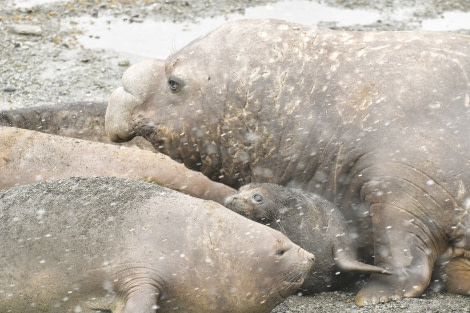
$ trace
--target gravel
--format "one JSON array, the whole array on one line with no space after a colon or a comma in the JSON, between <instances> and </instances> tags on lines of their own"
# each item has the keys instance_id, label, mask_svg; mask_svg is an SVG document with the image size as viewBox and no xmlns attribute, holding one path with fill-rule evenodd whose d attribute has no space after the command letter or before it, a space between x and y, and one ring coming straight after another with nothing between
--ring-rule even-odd
<instances>
[{"instance_id":1,"label":"gravel","mask_svg":"<svg viewBox=\"0 0 470 313\"><path fill-rule=\"evenodd\" d=\"M79 101L106 101L111 91L119 85L122 74L134 61L121 53L110 49L85 49L79 39L85 30L81 26L74 22L74 18L83 16L98 19L109 16L130 23L144 23L148 20L176 23L184 22L191 24L205 18L235 15L243 16L248 7L264 6L278 1L265 0L246 0L242 1L226 0L171 0L157 1L135 0L84 0L53 3L32 7L17 5L11 0L3 0L7 2L0 9L0 110ZM354 303L354 294L360 286L352 286L349 290L337 292L329 292L306 297L292 296L272 312L312 312L470 312L470 298L438 291L439 288L431 288L422 297L362 308L358 308ZM379 0L375 1L357 0L326 0L317 2L337 7L356 9L373 9L380 13L382 18L368 25L350 25L338 27L338 23L324 20L316 23L317 27L340 28L359 30L396 30L419 29L425 19L438 18L451 11L468 12L470 8L468 0L457 1L419 0ZM470 33L470 21L467 27L460 28L459 32ZM307 1L292 1L292 6L301 5ZM403 12L409 12L406 16L396 17Z\"/></svg>"}]
</instances>

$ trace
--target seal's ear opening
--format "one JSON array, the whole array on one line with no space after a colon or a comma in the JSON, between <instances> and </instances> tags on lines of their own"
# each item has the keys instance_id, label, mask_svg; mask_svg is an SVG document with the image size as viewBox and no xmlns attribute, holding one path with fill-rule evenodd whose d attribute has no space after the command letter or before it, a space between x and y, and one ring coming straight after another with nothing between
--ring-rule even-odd
<instances>
[{"instance_id":1,"label":"seal's ear opening","mask_svg":"<svg viewBox=\"0 0 470 313\"><path fill-rule=\"evenodd\" d=\"M347 271L359 272L364 273L376 273L380 274L391 275L392 273L384 268L364 263L357 261L355 257L354 253L351 253L350 249L336 248L334 246L333 251L334 260L336 265L340 270Z\"/></svg>"}]
</instances>

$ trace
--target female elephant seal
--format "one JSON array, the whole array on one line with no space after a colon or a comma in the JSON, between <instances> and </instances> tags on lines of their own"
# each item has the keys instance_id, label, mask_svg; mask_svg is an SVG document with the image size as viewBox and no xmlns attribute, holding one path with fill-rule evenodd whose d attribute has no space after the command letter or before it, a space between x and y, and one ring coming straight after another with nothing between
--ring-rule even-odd
<instances>
[{"instance_id":1,"label":"female elephant seal","mask_svg":"<svg viewBox=\"0 0 470 313\"><path fill-rule=\"evenodd\" d=\"M267 183L252 183L241 187L238 193L229 197L225 201L225 206L234 211L250 219L264 224L282 232L295 243L316 256L315 265L311 273L305 280L301 288L303 292L310 293L341 288L345 286L353 276L351 272L391 274L381 268L356 261L356 247L353 239L355 235L349 233L343 216L334 204L315 194L298 189L284 187L279 185Z\"/></svg>"},{"instance_id":2,"label":"female elephant seal","mask_svg":"<svg viewBox=\"0 0 470 313\"><path fill-rule=\"evenodd\" d=\"M420 295L429 283L434 263L439 256L447 251L453 257L468 258L470 246L467 236L470 225L470 66L470 37L456 34L427 32L364 32L316 31L304 26L276 20L246 20L229 23L191 43L165 60L148 60L129 68L123 77L123 87L116 90L110 98L105 121L107 134L115 141L125 141L137 135L145 136L160 151L213 179L236 188L250 182L269 182L305 189L319 194L339 206L347 221L351 221L360 251L374 254L374 264L394 272L390 276L374 274L356 297L356 304L364 305ZM458 282L462 293L470 293L470 281L458 281L461 275L446 282L451 287ZM470 271L468 263L461 262L460 272ZM373 251L366 245L373 240Z\"/></svg>"},{"instance_id":3,"label":"female elephant seal","mask_svg":"<svg viewBox=\"0 0 470 313\"><path fill-rule=\"evenodd\" d=\"M294 244L281 233L245 218L212 201L205 201L148 183L114 178L90 178L62 180L14 188L0 192L0 232L2 239L0 246L0 306L3 312L108 312L116 313L157 312L268 312L277 304L299 288L313 263L313 255Z\"/></svg>"},{"instance_id":4,"label":"female elephant seal","mask_svg":"<svg viewBox=\"0 0 470 313\"><path fill-rule=\"evenodd\" d=\"M101 176L127 178L152 182L168 188L180 191L195 197L212 200L223 204L226 197L237 191L224 184L215 182L198 172L192 171L163 154L130 147L119 147L115 145L85 140L68 138L24 129L0 126L0 189L43 181L73 177L86 177Z\"/></svg>"}]
</instances>

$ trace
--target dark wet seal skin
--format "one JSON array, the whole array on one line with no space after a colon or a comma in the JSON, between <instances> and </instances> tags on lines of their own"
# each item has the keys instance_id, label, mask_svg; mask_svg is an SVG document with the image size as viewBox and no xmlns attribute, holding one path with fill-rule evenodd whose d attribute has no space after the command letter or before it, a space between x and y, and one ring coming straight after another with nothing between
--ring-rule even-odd
<instances>
[{"instance_id":1,"label":"dark wet seal skin","mask_svg":"<svg viewBox=\"0 0 470 313\"><path fill-rule=\"evenodd\" d=\"M312 267L315 256L294 244L282 233L247 219L212 201L200 200L150 183L114 178L73 178L18 187L0 191L0 248L2 252L0 260L0 306L3 312L111 312L116 313L155 312L270 312L275 306L297 290Z\"/></svg>"},{"instance_id":2,"label":"dark wet seal skin","mask_svg":"<svg viewBox=\"0 0 470 313\"><path fill-rule=\"evenodd\" d=\"M0 111L0 126L14 127L67 137L75 138L106 143L113 143L107 136L105 132L105 114L107 106L107 102L72 102L36 107L21 108L17 109ZM134 140L124 146L136 146L142 149L150 150L154 150L147 142L140 140Z\"/></svg>"},{"instance_id":3,"label":"dark wet seal skin","mask_svg":"<svg viewBox=\"0 0 470 313\"><path fill-rule=\"evenodd\" d=\"M271 227L282 232L295 243L315 255L316 259L315 265L311 273L306 279L301 289L303 293L308 294L337 289L347 286L353 277L352 272L359 273L375 273L390 274L390 272L378 267L357 261L356 246L354 240L355 236L348 231L344 217L334 204L315 194L298 189L284 187L279 185L266 183L253 183L241 187L238 193L229 197L225 201L225 206L234 211L250 219Z\"/></svg>"},{"instance_id":4,"label":"dark wet seal skin","mask_svg":"<svg viewBox=\"0 0 470 313\"><path fill-rule=\"evenodd\" d=\"M77 103L59 104L49 106L26 108L11 110L0 111L0 125L5 126L27 129L69 137L99 141L109 141L104 130L104 119L107 103L103 102L75 102Z\"/></svg>"},{"instance_id":5,"label":"dark wet seal skin","mask_svg":"<svg viewBox=\"0 0 470 313\"><path fill-rule=\"evenodd\" d=\"M275 20L245 20L229 23L194 41L164 60L148 60L130 67L123 77L123 87L117 89L110 98L105 121L106 132L113 141L126 141L135 136L144 136L160 151L215 180L236 188L251 182L268 182L299 188L319 194L339 207L352 231L356 233L359 256L374 255L374 265L390 270L394 275L373 274L355 299L360 306L421 295L429 283L435 262L442 254L453 260L468 259L470 244L468 240L470 197L470 40L466 35L430 32L356 32L313 30L306 26ZM464 294L470 291L470 280L458 279L469 275L447 275L446 287ZM462 274L470 271L464 261L448 268ZM173 80L179 83L175 90Z\"/></svg>"}]
</instances>

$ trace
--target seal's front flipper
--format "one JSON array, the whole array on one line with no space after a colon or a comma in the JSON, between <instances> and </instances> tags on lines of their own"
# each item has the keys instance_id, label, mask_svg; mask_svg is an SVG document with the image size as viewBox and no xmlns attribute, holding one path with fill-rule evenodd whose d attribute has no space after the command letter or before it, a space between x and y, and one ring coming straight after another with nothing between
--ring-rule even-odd
<instances>
[{"instance_id":1,"label":"seal's front flipper","mask_svg":"<svg viewBox=\"0 0 470 313\"><path fill-rule=\"evenodd\" d=\"M441 233L427 226L435 225L429 222L429 218L423 221L418 214L420 210L411 207L408 201L402 203L396 201L391 205L386 203L372 204L370 208L374 230L381 230L375 232L374 241L375 264L391 270L394 275L386 275L372 274L369 280L356 296L356 302L358 306L370 305L397 300L404 298L419 297L428 285L431 279L433 267L439 252L445 241L436 235ZM408 205L408 209L397 209L404 206Z\"/></svg>"},{"instance_id":2,"label":"seal's front flipper","mask_svg":"<svg viewBox=\"0 0 470 313\"><path fill-rule=\"evenodd\" d=\"M463 257L457 257L450 260L447 264L443 265L442 274L442 278L445 283L446 290L455 293L465 295L470 295L470 259Z\"/></svg>"},{"instance_id":3,"label":"seal's front flipper","mask_svg":"<svg viewBox=\"0 0 470 313\"><path fill-rule=\"evenodd\" d=\"M349 272L372 273L376 273L390 275L391 272L381 267L371 265L357 261L356 244L347 234L347 223L342 213L338 210L334 204L327 202L325 202L322 207L326 209L323 210L328 218L329 237L331 238L333 245L333 258L336 266L339 270Z\"/></svg>"}]
</instances>

